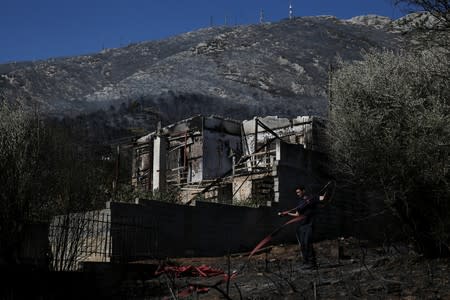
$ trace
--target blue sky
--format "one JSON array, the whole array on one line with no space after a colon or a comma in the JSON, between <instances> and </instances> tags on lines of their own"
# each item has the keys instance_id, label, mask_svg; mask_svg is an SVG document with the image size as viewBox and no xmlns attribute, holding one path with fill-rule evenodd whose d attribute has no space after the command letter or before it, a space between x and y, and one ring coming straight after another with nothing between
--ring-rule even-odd
<instances>
[{"instance_id":1,"label":"blue sky","mask_svg":"<svg viewBox=\"0 0 450 300\"><path fill-rule=\"evenodd\" d=\"M287 17L289 0L148 0L0 0L0 63L15 61L44 59L46 58L87 54L100 51L103 47L110 48L124 46L132 42L158 39L209 26L211 18L216 26L224 24L227 15L229 24L249 24L258 22L260 9L264 9L266 21L276 21ZM292 0L295 16L334 15L340 18L349 18L356 15L376 14L397 18L405 13L394 7L389 0Z\"/></svg>"}]
</instances>

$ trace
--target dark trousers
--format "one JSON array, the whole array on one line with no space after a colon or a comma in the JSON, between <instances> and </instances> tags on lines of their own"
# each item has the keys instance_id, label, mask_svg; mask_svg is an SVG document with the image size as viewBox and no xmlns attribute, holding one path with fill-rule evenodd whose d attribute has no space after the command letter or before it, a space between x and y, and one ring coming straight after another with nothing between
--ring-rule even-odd
<instances>
[{"instance_id":1,"label":"dark trousers","mask_svg":"<svg viewBox=\"0 0 450 300\"><path fill-rule=\"evenodd\" d=\"M310 223L309 224L305 224L299 225L296 231L297 237L300 244L303 260L304 263L309 263L314 264L316 263L316 259L315 254L313 247L313 225L314 224Z\"/></svg>"}]
</instances>

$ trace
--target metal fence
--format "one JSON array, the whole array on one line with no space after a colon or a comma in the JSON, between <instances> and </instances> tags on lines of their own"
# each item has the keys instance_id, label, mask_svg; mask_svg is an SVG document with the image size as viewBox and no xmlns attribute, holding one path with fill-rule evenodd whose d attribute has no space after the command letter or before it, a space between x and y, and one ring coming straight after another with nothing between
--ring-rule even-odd
<instances>
[{"instance_id":1,"label":"metal fence","mask_svg":"<svg viewBox=\"0 0 450 300\"><path fill-rule=\"evenodd\" d=\"M117 217L112 219L110 213L106 213L102 211L90 211L92 212L71 214L55 217L50 224L49 238L52 256L52 266L55 271L67 271L80 270L82 262L126 262L135 260L156 257L158 244L156 227L156 223L153 218L143 217Z\"/></svg>"}]
</instances>

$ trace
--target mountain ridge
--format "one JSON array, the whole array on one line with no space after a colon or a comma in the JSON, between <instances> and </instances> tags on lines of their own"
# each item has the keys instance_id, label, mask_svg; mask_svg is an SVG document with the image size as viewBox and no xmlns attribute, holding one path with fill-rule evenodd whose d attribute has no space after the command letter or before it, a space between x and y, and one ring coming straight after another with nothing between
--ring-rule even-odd
<instances>
[{"instance_id":1,"label":"mountain ridge","mask_svg":"<svg viewBox=\"0 0 450 300\"><path fill-rule=\"evenodd\" d=\"M347 20L340 20L332 16L294 18L274 23L206 28L160 40L136 43L120 48L108 49L96 54L45 60L36 62L0 65L0 77L1 97L10 102L18 102L29 107L37 106L45 113L57 115L84 113L135 101L142 102L147 107L152 107L153 112L168 119L173 120L199 113L222 114L227 111L235 118L245 118L257 114L276 114L282 116L306 114L325 115L327 110L327 87L329 66L335 63L337 56L346 61L359 60L361 51L373 49L398 49L405 45L405 37L394 29L395 22L385 17L373 16L357 17Z\"/></svg>"}]
</instances>

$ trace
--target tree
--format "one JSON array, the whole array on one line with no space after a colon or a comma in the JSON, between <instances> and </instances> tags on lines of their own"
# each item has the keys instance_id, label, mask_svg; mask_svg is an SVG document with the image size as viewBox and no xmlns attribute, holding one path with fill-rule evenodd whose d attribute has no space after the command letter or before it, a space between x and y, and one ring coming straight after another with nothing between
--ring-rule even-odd
<instances>
[{"instance_id":1,"label":"tree","mask_svg":"<svg viewBox=\"0 0 450 300\"><path fill-rule=\"evenodd\" d=\"M0 195L0 258L4 258L8 262L13 260L12 254L17 245L17 237L23 225L23 221L30 205L22 198L24 188L30 180L30 167L27 163L26 157L29 153L29 144L27 141L28 134L27 130L26 113L22 110L11 110L9 106L4 103L0 103L0 187L1 185Z\"/></svg>"},{"instance_id":2,"label":"tree","mask_svg":"<svg viewBox=\"0 0 450 300\"><path fill-rule=\"evenodd\" d=\"M362 61L354 63L341 63L340 69L334 73L332 88L333 99L330 105L330 123L329 131L331 151L336 170L354 183L385 194L385 201L409 228L419 250L429 257L449 255L450 203L450 177L449 173L450 135L450 106L449 59L447 53L426 51L419 53L396 53L386 51L381 53L372 52L364 54Z\"/></svg>"},{"instance_id":3,"label":"tree","mask_svg":"<svg viewBox=\"0 0 450 300\"><path fill-rule=\"evenodd\" d=\"M38 221L47 221L55 215L97 208L104 205L107 199L104 191L111 181L113 163L100 160L91 146L85 144L81 138L74 134L73 130L60 123L41 119L37 115L26 111L18 107L13 107L5 102L0 102L0 259L9 264L19 263L19 254L24 225Z\"/></svg>"},{"instance_id":4,"label":"tree","mask_svg":"<svg viewBox=\"0 0 450 300\"><path fill-rule=\"evenodd\" d=\"M450 29L450 0L393 0L394 4L398 6L401 5L406 5L411 8L416 9L420 9L430 13L432 15L433 15L444 28Z\"/></svg>"}]
</instances>

